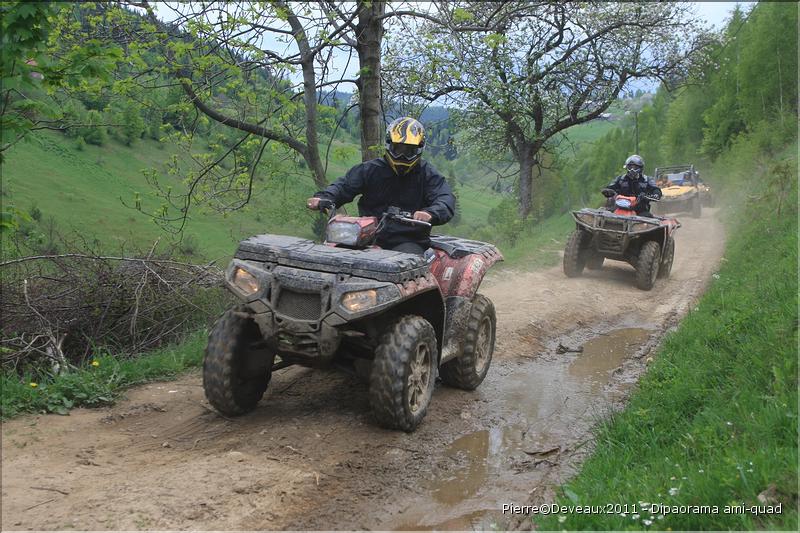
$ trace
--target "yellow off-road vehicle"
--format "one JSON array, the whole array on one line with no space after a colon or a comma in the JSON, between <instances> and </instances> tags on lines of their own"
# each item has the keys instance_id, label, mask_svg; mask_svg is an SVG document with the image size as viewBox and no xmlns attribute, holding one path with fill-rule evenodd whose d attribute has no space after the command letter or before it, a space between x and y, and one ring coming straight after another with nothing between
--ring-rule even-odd
<instances>
[{"instance_id":1,"label":"yellow off-road vehicle","mask_svg":"<svg viewBox=\"0 0 800 533\"><path fill-rule=\"evenodd\" d=\"M702 214L703 194L699 185L698 174L691 164L655 168L655 175L656 185L660 187L663 195L657 207L657 214L684 212L689 212L693 218L700 218Z\"/></svg>"}]
</instances>

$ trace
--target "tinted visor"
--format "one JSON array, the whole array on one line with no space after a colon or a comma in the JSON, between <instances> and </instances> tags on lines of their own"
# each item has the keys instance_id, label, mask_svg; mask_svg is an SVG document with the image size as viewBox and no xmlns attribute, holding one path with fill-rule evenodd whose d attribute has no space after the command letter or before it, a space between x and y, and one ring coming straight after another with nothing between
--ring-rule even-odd
<instances>
[{"instance_id":1,"label":"tinted visor","mask_svg":"<svg viewBox=\"0 0 800 533\"><path fill-rule=\"evenodd\" d=\"M636 170L641 171L642 167L633 163L629 163L631 164L626 165L626 169L629 170Z\"/></svg>"},{"instance_id":2,"label":"tinted visor","mask_svg":"<svg viewBox=\"0 0 800 533\"><path fill-rule=\"evenodd\" d=\"M398 143L390 143L388 149L392 157L399 159L412 160L421 154L422 150L420 146L410 144Z\"/></svg>"}]
</instances>

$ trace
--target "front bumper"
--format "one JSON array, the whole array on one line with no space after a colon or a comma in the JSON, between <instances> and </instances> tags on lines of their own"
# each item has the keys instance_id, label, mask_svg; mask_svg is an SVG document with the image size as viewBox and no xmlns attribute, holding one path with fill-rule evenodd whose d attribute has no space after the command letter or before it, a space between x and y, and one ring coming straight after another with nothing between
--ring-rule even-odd
<instances>
[{"instance_id":1,"label":"front bumper","mask_svg":"<svg viewBox=\"0 0 800 533\"><path fill-rule=\"evenodd\" d=\"M306 270L267 263L234 259L229 266L226 275L226 286L249 308L263 335L270 347L283 357L324 360L331 358L337 351L341 338L341 326L382 312L401 298L401 291L395 283L381 282L349 275ZM374 290L374 301L358 309L346 308L343 298L349 293L361 293L368 290L371 298ZM258 288L252 292L245 289L234 281L234 271L242 268L258 281Z\"/></svg>"},{"instance_id":2,"label":"front bumper","mask_svg":"<svg viewBox=\"0 0 800 533\"><path fill-rule=\"evenodd\" d=\"M577 225L594 235L592 245L597 252L613 257L622 257L633 240L638 238L643 234L662 229L661 219L647 217L618 215L606 210L584 209L572 213Z\"/></svg>"}]
</instances>

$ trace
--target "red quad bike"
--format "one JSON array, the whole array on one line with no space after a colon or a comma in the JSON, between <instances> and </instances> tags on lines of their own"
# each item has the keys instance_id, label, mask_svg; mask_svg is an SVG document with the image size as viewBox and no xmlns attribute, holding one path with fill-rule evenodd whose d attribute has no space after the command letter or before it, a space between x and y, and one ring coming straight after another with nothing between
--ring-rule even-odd
<instances>
[{"instance_id":1,"label":"red quad bike","mask_svg":"<svg viewBox=\"0 0 800 533\"><path fill-rule=\"evenodd\" d=\"M593 209L585 208L572 213L577 225L567 243L563 260L563 271L569 277L578 277L585 267L594 270L601 269L605 258L629 262L636 270L636 284L639 289L650 290L658 278L669 278L675 251L674 233L681 225L675 218L657 217L653 218L636 216L637 197L617 195L610 189L604 189L603 194L613 199L615 207L614 212L604 209ZM658 200L647 197L651 201Z\"/></svg>"},{"instance_id":2,"label":"red quad bike","mask_svg":"<svg viewBox=\"0 0 800 533\"><path fill-rule=\"evenodd\" d=\"M337 216L332 203L322 200L321 209L330 211L324 245L291 236L259 235L242 241L226 272L226 285L241 302L218 318L210 334L203 367L203 384L208 402L224 415L241 415L254 409L266 390L273 371L295 364L310 367L343 366L359 373L368 373L369 397L373 414L381 426L412 432L423 420L432 395L437 372L445 384L466 390L476 389L486 377L494 350L496 322L493 302L476 292L488 268L503 257L492 244L445 236L432 236L432 249L422 256L378 248L372 243L388 222L430 226L393 207L380 218Z\"/></svg>"}]
</instances>

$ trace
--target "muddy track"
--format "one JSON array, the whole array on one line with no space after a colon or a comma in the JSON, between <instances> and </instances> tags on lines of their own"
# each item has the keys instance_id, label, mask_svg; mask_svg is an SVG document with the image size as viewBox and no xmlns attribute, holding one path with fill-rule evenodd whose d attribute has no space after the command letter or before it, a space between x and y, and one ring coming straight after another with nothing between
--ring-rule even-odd
<instances>
[{"instance_id":1,"label":"muddy track","mask_svg":"<svg viewBox=\"0 0 800 533\"><path fill-rule=\"evenodd\" d=\"M414 434L381 430L371 422L365 384L340 372L290 368L277 372L260 407L248 416L230 420L213 413L205 402L199 372L191 372L177 381L147 385L130 390L123 401L110 408L74 411L70 416L30 416L2 425L2 529L453 529L471 529L502 520L501 505L549 498L549 488L571 475L591 448L591 429L599 418L622 406L664 332L675 325L699 297L722 257L724 232L711 208L700 221L687 218L678 233L673 276L646 293L633 288L633 268L609 260L601 271L587 271L582 278L567 279L558 268L530 273L497 270L481 290L496 303L499 336L492 369L483 385L472 394L438 385L426 421Z\"/></svg>"}]
</instances>

